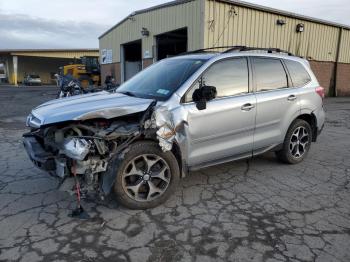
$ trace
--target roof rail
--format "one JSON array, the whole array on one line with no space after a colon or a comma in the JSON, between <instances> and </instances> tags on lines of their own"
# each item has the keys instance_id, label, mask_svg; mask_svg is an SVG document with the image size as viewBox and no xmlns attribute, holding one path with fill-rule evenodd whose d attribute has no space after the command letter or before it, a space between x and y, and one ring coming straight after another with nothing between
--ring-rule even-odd
<instances>
[{"instance_id":1,"label":"roof rail","mask_svg":"<svg viewBox=\"0 0 350 262\"><path fill-rule=\"evenodd\" d=\"M289 55L290 56L294 56L291 52L277 48L263 48L257 47L237 46L220 46L218 47L213 47L195 50L186 52L179 54L180 55L192 54L204 52L217 49L221 49L225 48L228 49L220 53L222 53L223 54L235 51L241 52L242 51L266 51L269 53L275 52L278 53L285 53ZM217 52L219 51L215 51L213 52Z\"/></svg>"},{"instance_id":2,"label":"roof rail","mask_svg":"<svg viewBox=\"0 0 350 262\"><path fill-rule=\"evenodd\" d=\"M282 49L276 48L266 48L254 47L250 47L242 46L241 48L237 47L233 47L223 52L224 53L228 53L234 51L267 51L269 53L275 52L278 53L285 53L289 55L290 56L295 56L290 52Z\"/></svg>"},{"instance_id":3,"label":"roof rail","mask_svg":"<svg viewBox=\"0 0 350 262\"><path fill-rule=\"evenodd\" d=\"M201 49L190 51L184 52L178 55L192 54L199 53L212 50L217 49L221 49L225 48L228 49L239 48L243 48L246 46L219 46L217 47L213 47Z\"/></svg>"}]
</instances>

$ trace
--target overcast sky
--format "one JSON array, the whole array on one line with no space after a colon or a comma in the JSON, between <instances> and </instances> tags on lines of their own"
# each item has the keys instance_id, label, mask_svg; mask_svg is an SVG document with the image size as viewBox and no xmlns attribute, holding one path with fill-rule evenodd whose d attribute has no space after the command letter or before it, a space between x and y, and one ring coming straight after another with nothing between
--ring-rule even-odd
<instances>
[{"instance_id":1,"label":"overcast sky","mask_svg":"<svg viewBox=\"0 0 350 262\"><path fill-rule=\"evenodd\" d=\"M167 2L167 0L61 0L57 1L47 0L0 0L0 49L29 48L98 48L98 36L122 19L134 11ZM336 22L344 24L350 25L350 0L334 0L330 1L310 0L249 0L249 2L301 14Z\"/></svg>"}]
</instances>

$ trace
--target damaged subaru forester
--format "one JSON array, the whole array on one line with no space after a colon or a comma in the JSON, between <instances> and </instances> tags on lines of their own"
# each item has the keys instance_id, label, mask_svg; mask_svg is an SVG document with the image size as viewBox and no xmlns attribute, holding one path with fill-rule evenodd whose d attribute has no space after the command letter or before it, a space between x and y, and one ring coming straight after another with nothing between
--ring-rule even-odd
<instances>
[{"instance_id":1,"label":"damaged subaru forester","mask_svg":"<svg viewBox=\"0 0 350 262\"><path fill-rule=\"evenodd\" d=\"M76 181L76 192L79 196L92 193L102 198L114 191L118 203L132 209L145 209L154 207L162 203L173 194L179 179L190 171L234 160L251 157L269 151L275 151L278 158L286 163L295 164L303 160L323 127L325 116L323 108L324 90L318 83L307 60L275 50L256 51L252 48L240 49L234 48L225 52L202 52L183 55L162 60L142 71L119 87L115 93L100 92L49 101L32 110L26 121L31 131L23 135L23 143L30 158L35 165L64 181L70 178Z\"/></svg>"}]
</instances>

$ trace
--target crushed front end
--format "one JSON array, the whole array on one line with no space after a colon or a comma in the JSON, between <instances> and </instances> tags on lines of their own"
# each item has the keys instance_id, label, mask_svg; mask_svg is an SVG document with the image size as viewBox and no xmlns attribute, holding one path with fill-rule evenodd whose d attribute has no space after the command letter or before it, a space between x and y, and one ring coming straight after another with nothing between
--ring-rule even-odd
<instances>
[{"instance_id":1,"label":"crushed front end","mask_svg":"<svg viewBox=\"0 0 350 262\"><path fill-rule=\"evenodd\" d=\"M37 128L32 127L32 131L23 135L23 143L30 159L37 167L64 181L66 178L73 177L73 173L77 175L79 179L81 187L81 193L86 194L90 192L98 193L102 196L108 194L112 186L114 179L110 165L114 157L123 151L127 149L128 145L137 139L141 139L155 132L145 132L140 121L141 114L134 114L127 117L116 120L95 119L88 121L65 123Z\"/></svg>"}]
</instances>

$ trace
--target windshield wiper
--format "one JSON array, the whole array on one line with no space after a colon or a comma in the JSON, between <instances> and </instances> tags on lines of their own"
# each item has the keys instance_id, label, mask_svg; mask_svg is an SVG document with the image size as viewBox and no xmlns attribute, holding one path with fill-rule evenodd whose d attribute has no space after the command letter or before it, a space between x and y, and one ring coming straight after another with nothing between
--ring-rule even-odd
<instances>
[{"instance_id":1,"label":"windshield wiper","mask_svg":"<svg viewBox=\"0 0 350 262\"><path fill-rule=\"evenodd\" d=\"M119 93L127 95L128 96L135 97L137 96L133 93L129 91L124 91L126 92L117 92Z\"/></svg>"}]
</instances>

